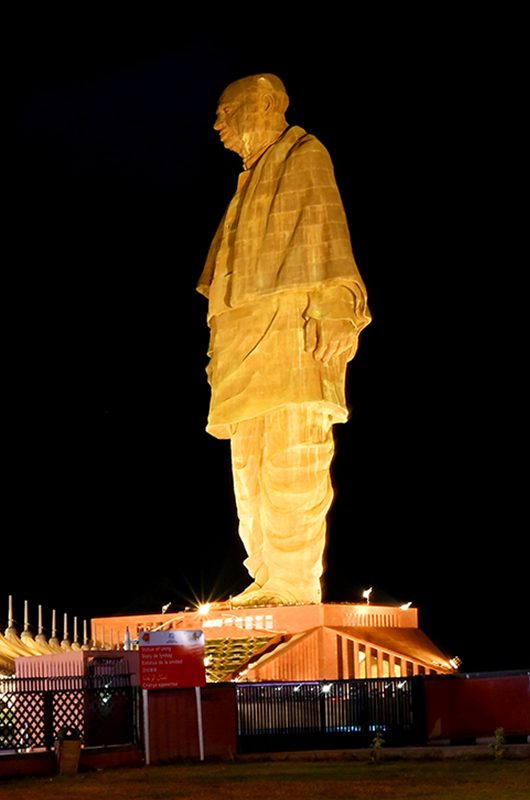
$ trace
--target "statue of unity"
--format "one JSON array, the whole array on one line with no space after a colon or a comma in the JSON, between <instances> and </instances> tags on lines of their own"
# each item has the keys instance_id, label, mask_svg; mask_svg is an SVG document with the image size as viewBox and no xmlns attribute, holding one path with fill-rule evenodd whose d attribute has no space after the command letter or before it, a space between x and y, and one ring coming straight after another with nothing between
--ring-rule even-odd
<instances>
[{"instance_id":1,"label":"statue of unity","mask_svg":"<svg viewBox=\"0 0 530 800\"><path fill-rule=\"evenodd\" d=\"M239 533L248 557L244 563L253 581L231 601L241 607L318 603L322 600L321 580L326 542L326 517L333 498L330 468L334 452L333 425L349 419L345 393L346 368L357 350L359 334L371 320L365 287L353 255L348 227L330 156L319 140L300 127L288 125L285 115L289 101L284 85L274 74L257 74L232 82L220 96L214 127L224 145L243 159L243 172L212 242L197 289L208 298L209 360L207 371L211 392L207 431L217 438L230 440L234 487L239 523Z\"/></svg>"}]
</instances>

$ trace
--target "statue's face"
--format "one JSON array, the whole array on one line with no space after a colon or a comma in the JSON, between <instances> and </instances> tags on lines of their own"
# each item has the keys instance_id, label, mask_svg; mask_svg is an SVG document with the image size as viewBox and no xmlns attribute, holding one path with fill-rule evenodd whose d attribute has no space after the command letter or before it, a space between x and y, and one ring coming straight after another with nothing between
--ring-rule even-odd
<instances>
[{"instance_id":1,"label":"statue's face","mask_svg":"<svg viewBox=\"0 0 530 800\"><path fill-rule=\"evenodd\" d=\"M214 129L219 132L220 138L224 146L244 157L251 153L252 142L264 127L265 115L258 91L243 80L230 85L223 93L218 104Z\"/></svg>"}]
</instances>

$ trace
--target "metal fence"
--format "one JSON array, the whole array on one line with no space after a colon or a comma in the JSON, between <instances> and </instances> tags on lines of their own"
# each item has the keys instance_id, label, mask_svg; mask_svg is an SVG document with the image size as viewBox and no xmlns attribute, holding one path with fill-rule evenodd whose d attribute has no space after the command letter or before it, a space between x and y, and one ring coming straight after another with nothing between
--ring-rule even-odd
<instances>
[{"instance_id":1,"label":"metal fence","mask_svg":"<svg viewBox=\"0 0 530 800\"><path fill-rule=\"evenodd\" d=\"M0 750L10 750L25 751L38 748L51 749L60 731L78 731L85 746L135 743L139 742L139 689L131 686L129 675L110 675L33 678L0 678Z\"/></svg>"},{"instance_id":2,"label":"metal fence","mask_svg":"<svg viewBox=\"0 0 530 800\"><path fill-rule=\"evenodd\" d=\"M243 752L369 747L378 733L388 746L424 744L426 733L424 680L420 677L288 683L237 684L238 751ZM0 679L0 749L21 751L39 748L51 748L62 729L77 728L86 747L140 742L140 690L130 685L129 675L101 675L48 678Z\"/></svg>"},{"instance_id":3,"label":"metal fence","mask_svg":"<svg viewBox=\"0 0 530 800\"><path fill-rule=\"evenodd\" d=\"M239 752L259 752L277 750L294 750L342 747L368 747L379 733L387 745L421 744L425 737L425 707L423 682L421 678L389 679L358 680L291 683L245 684L237 686Z\"/></svg>"}]
</instances>

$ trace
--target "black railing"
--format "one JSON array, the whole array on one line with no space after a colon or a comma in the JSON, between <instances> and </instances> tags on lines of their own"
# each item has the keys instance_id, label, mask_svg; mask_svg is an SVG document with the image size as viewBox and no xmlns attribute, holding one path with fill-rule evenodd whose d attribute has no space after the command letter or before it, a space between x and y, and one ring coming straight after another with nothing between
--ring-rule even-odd
<instances>
[{"instance_id":1,"label":"black railing","mask_svg":"<svg viewBox=\"0 0 530 800\"><path fill-rule=\"evenodd\" d=\"M237 686L238 724L239 748L241 752L346 747L366 747L371 745L376 735L380 734L388 745L420 744L425 738L425 708L423 682L421 678L388 679L358 680L291 683L243 684Z\"/></svg>"},{"instance_id":2,"label":"black railing","mask_svg":"<svg viewBox=\"0 0 530 800\"><path fill-rule=\"evenodd\" d=\"M288 683L237 684L238 748L241 752L369 747L378 733L388 746L423 744L426 736L424 680L420 677ZM52 747L62 728L78 728L85 746L138 743L140 739L140 689L131 686L128 674L38 678L0 679L0 750L25 750Z\"/></svg>"},{"instance_id":3,"label":"black railing","mask_svg":"<svg viewBox=\"0 0 530 800\"><path fill-rule=\"evenodd\" d=\"M131 686L129 675L96 675L92 676L69 676L38 678L0 678L0 750L28 750L40 748L51 749L59 733L64 729L76 729L80 733L84 746L91 746L133 743L139 742L139 689Z\"/></svg>"}]
</instances>

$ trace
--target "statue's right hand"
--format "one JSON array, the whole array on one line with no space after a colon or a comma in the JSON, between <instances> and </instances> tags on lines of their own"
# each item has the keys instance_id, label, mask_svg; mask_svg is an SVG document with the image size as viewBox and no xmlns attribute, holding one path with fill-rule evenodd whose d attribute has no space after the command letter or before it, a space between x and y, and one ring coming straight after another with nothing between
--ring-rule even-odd
<instances>
[{"instance_id":1,"label":"statue's right hand","mask_svg":"<svg viewBox=\"0 0 530 800\"><path fill-rule=\"evenodd\" d=\"M358 337L351 319L316 319L310 318L305 324L305 352L312 352L315 359L326 365L334 358L346 353L346 360L352 359L357 348Z\"/></svg>"}]
</instances>

